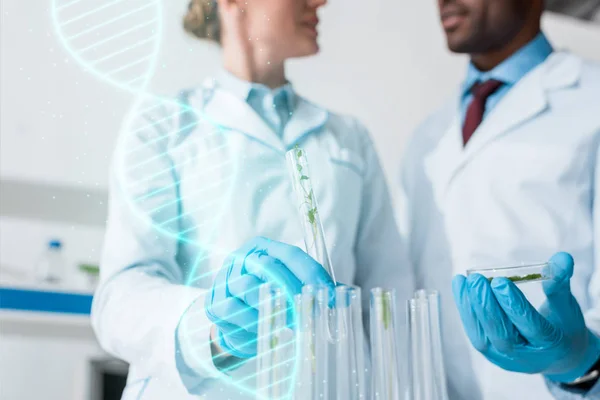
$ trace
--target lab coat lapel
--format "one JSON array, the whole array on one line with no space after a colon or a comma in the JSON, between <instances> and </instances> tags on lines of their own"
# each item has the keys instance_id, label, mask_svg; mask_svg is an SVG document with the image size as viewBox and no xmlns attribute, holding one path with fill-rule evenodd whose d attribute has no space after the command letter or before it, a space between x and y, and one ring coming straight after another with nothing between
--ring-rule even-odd
<instances>
[{"instance_id":1,"label":"lab coat lapel","mask_svg":"<svg viewBox=\"0 0 600 400\"><path fill-rule=\"evenodd\" d=\"M303 137L317 131L324 126L328 118L328 114L327 111L298 96L297 99L297 103L294 109L293 113L284 130L283 140L288 150L296 144L301 141Z\"/></svg>"},{"instance_id":2,"label":"lab coat lapel","mask_svg":"<svg viewBox=\"0 0 600 400\"><path fill-rule=\"evenodd\" d=\"M284 150L283 143L277 135L248 104L227 91L219 88L210 81L205 84L203 93L204 97L203 101L204 105L202 116L211 124L216 125L227 130L231 130L237 132L276 150L283 152Z\"/></svg>"},{"instance_id":3,"label":"lab coat lapel","mask_svg":"<svg viewBox=\"0 0 600 400\"><path fill-rule=\"evenodd\" d=\"M445 132L438 138L433 138L437 143L432 152L427 155L424 161L424 166L426 174L431 181L437 203L440 207L444 204L443 199L445 193L454 176L458 171L461 165L464 156L462 142L461 126L460 117L458 111L458 103L454 101L448 107L447 111L442 114L440 125L438 127Z\"/></svg>"},{"instance_id":4,"label":"lab coat lapel","mask_svg":"<svg viewBox=\"0 0 600 400\"><path fill-rule=\"evenodd\" d=\"M511 90L506 95L484 120L464 149L465 153L464 162L468 161L486 146L498 138L513 131L519 126L536 117L548 108L547 92L570 86L576 83L579 77L580 64L576 58L564 53L555 53L545 62L526 76Z\"/></svg>"}]
</instances>

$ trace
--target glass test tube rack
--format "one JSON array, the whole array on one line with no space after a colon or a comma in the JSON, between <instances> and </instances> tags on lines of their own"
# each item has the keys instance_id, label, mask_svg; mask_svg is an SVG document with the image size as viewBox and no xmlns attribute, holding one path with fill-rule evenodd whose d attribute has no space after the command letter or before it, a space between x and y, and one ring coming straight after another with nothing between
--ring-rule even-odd
<instances>
[{"instance_id":1,"label":"glass test tube rack","mask_svg":"<svg viewBox=\"0 0 600 400\"><path fill-rule=\"evenodd\" d=\"M261 301L259 313L257 399L264 400L290 399L327 400L448 400L443 356L440 323L439 293L432 291L418 290L412 299L407 300L406 326L404 331L398 323L395 292L376 288L370 291L370 352L366 351L367 342L364 337L360 287L338 286L332 301L328 288L304 287L301 294L296 295L293 300L294 325L292 330L286 327L284 298L280 290L274 288L272 284L265 284L261 289Z\"/></svg>"},{"instance_id":2,"label":"glass test tube rack","mask_svg":"<svg viewBox=\"0 0 600 400\"><path fill-rule=\"evenodd\" d=\"M291 331L285 328L283 296L280 290L267 283L262 286L260 292L257 368L257 399L265 400L294 399L315 399L361 400L366 399L365 358L365 343L362 320L361 294L359 288L347 286L340 286L335 289L335 294L330 294L329 288L315 288L311 286L305 286L300 294L294 296L294 328L292 341L287 334Z\"/></svg>"},{"instance_id":3,"label":"glass test tube rack","mask_svg":"<svg viewBox=\"0 0 600 400\"><path fill-rule=\"evenodd\" d=\"M301 294L296 295L291 306L281 290L269 283L262 286L260 292L257 368L257 400L303 399L324 400L334 399L339 400L447 400L439 321L439 300L436 292L419 291L407 304L407 340L402 340L398 325L395 292L378 288L372 289L370 295L370 348L365 340L360 287L337 286L332 294L329 288L304 287ZM310 177L306 153L303 149L296 147L285 154L303 230L306 252L323 265L337 285L335 273L328 253L315 195ZM288 329L292 318L294 330Z\"/></svg>"}]
</instances>

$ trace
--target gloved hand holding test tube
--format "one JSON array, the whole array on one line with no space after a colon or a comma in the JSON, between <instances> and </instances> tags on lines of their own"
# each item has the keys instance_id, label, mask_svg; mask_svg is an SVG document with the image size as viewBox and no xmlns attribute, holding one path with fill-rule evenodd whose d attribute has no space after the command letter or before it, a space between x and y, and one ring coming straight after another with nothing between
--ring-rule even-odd
<instances>
[{"instance_id":1,"label":"gloved hand holding test tube","mask_svg":"<svg viewBox=\"0 0 600 400\"><path fill-rule=\"evenodd\" d=\"M331 287L329 301L332 302L335 293L333 287L337 284L324 239L323 230L319 216L316 199L308 175L308 166L303 149L296 148L287 154L289 168L292 172L292 180L300 207L302 225L304 229L306 252L294 246L261 237L253 238L227 258L214 281L210 296L206 297L205 308L206 315L216 326L216 337L212 338L224 351L239 358L249 358L256 355L256 343L259 305L258 292L260 286L266 282L271 282L281 286L285 293L290 299L302 292L302 285L313 285L317 287Z\"/></svg>"},{"instance_id":2,"label":"gloved hand holding test tube","mask_svg":"<svg viewBox=\"0 0 600 400\"><path fill-rule=\"evenodd\" d=\"M291 179L304 235L305 249L310 256L320 263L331 278L336 288L315 288L304 286L302 297L297 298L299 324L298 339L298 347L299 374L296 383L298 392L295 398L310 398L326 400L331 397L347 400L365 398L362 309L360 288L338 284L326 244L318 209L317 200L312 186L306 153L302 148L297 146L286 154L287 164Z\"/></svg>"}]
</instances>

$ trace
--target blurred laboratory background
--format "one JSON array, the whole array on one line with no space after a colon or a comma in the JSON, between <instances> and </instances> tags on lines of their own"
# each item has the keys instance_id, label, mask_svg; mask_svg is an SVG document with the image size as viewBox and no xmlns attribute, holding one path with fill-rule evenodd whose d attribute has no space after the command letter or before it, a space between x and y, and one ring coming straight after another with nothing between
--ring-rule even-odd
<instances>
[{"instance_id":1,"label":"blurred laboratory background","mask_svg":"<svg viewBox=\"0 0 600 400\"><path fill-rule=\"evenodd\" d=\"M112 84L78 60L59 25L76 21L85 25L77 35L92 31L97 24L107 24L119 17L121 2L84 1L118 17L105 16L85 11L65 22L57 12L73 0L42 0L33 2L1 0L0 39L0 400L38 399L55 400L118 400L128 367L103 353L95 340L89 321L89 310L97 276L106 215L109 164L123 118L135 101L135 95ZM357 115L370 128L389 181L393 186L404 145L415 126L456 90L465 72L466 59L448 54L442 34L435 1L331 0L321 14L321 55L291 63L289 79L302 90L301 94L336 111ZM169 0L146 13L130 13L139 25L157 23L152 32L160 35L156 70L147 89L155 94L174 95L181 89L198 85L219 67L219 49L212 44L199 42L185 34L180 23L187 7L187 0ZM600 61L599 1L548 1L556 12L546 14L543 27L556 48L567 49L586 57ZM142 5L161 0L137 2Z\"/></svg>"}]
</instances>

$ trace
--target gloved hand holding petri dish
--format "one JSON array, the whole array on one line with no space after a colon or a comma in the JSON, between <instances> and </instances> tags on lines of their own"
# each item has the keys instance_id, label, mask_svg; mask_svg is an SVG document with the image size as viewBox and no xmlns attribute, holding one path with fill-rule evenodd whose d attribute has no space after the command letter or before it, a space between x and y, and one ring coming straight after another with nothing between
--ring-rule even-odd
<instances>
[{"instance_id":1,"label":"gloved hand holding petri dish","mask_svg":"<svg viewBox=\"0 0 600 400\"><path fill-rule=\"evenodd\" d=\"M468 277L457 275L452 282L454 297L466 333L474 347L491 362L506 370L531 374L540 373L550 380L558 382L571 382L584 375L600 356L600 338L586 326L582 311L570 288L570 280L573 274L574 264L573 258L568 253L557 253L547 263L534 266L488 270L470 273ZM534 307L521 289L529 285L515 285L530 281L541 281L541 288L545 299L539 308Z\"/></svg>"}]
</instances>

